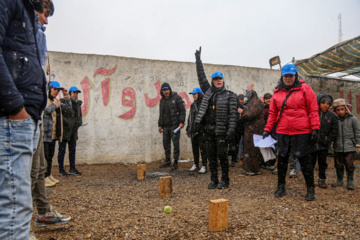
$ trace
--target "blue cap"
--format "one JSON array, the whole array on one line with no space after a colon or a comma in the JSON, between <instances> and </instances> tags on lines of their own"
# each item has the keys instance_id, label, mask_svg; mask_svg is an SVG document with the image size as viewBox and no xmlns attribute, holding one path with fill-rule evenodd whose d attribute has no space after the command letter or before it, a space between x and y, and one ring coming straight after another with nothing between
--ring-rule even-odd
<instances>
[{"instance_id":1,"label":"blue cap","mask_svg":"<svg viewBox=\"0 0 360 240\"><path fill-rule=\"evenodd\" d=\"M188 93L190 94L194 94L198 93L203 94L202 90L200 89L202 88L197 87L195 88L194 88L192 92Z\"/></svg>"},{"instance_id":2,"label":"blue cap","mask_svg":"<svg viewBox=\"0 0 360 240\"><path fill-rule=\"evenodd\" d=\"M286 75L287 74L297 75L295 74L298 72L296 66L293 64L288 64L284 66L281 71L282 76Z\"/></svg>"},{"instance_id":3,"label":"blue cap","mask_svg":"<svg viewBox=\"0 0 360 240\"><path fill-rule=\"evenodd\" d=\"M164 86L163 88L162 86L162 90L166 89L170 89L169 88L168 86Z\"/></svg>"},{"instance_id":4,"label":"blue cap","mask_svg":"<svg viewBox=\"0 0 360 240\"><path fill-rule=\"evenodd\" d=\"M218 77L223 78L223 74L220 72L214 72L212 75L212 79L215 79L213 78Z\"/></svg>"},{"instance_id":5,"label":"blue cap","mask_svg":"<svg viewBox=\"0 0 360 240\"><path fill-rule=\"evenodd\" d=\"M49 87L53 87L54 88L63 90L65 88L60 87L60 86L59 82L55 81L51 81L49 84Z\"/></svg>"},{"instance_id":6,"label":"blue cap","mask_svg":"<svg viewBox=\"0 0 360 240\"><path fill-rule=\"evenodd\" d=\"M81 93L81 92L76 86L72 86L71 88L70 86L69 92L77 92Z\"/></svg>"}]
</instances>

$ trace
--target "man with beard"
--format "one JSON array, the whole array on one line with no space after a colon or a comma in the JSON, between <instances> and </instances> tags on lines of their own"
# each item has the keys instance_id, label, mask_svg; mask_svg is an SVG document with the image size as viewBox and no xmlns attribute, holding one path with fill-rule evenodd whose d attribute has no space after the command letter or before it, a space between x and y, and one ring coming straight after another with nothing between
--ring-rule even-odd
<instances>
[{"instance_id":1,"label":"man with beard","mask_svg":"<svg viewBox=\"0 0 360 240\"><path fill-rule=\"evenodd\" d=\"M163 83L161 87L161 94L162 98L160 102L160 113L159 117L158 126L159 133L163 133L163 144L166 158L164 163L159 168L171 167L171 162L170 158L171 154L171 140L173 141L174 149L174 163L171 169L174 170L178 169L178 163L180 151L179 140L180 142L180 130L176 128L180 128L180 129L184 127L186 113L183 100L176 92L172 92L171 86L167 83Z\"/></svg>"},{"instance_id":2,"label":"man with beard","mask_svg":"<svg viewBox=\"0 0 360 240\"><path fill-rule=\"evenodd\" d=\"M199 112L194 123L199 124L203 120L205 124L205 134L207 138L207 151L211 175L211 182L208 186L209 189L220 188L218 189L228 188L230 183L229 174L228 152L227 150L228 142L233 140L237 121L236 117L237 107L236 96L233 92L226 90L222 72L216 72L212 74L211 86L206 77L200 56L201 54L201 48L195 52L196 62L196 66L199 84L202 90L205 94L202 101ZM219 159L222 170L221 182L219 184L218 175L218 163L217 159Z\"/></svg>"},{"instance_id":3,"label":"man with beard","mask_svg":"<svg viewBox=\"0 0 360 240\"><path fill-rule=\"evenodd\" d=\"M46 79L39 60L36 45L36 38L37 26L35 22L35 10L41 13L43 12L43 2L38 0L1 0L0 5L0 120L0 186L0 204L1 208L0 219L0 239L29 239L30 223L32 215L32 202L30 173L32 156L37 147L39 136L38 122L41 118L41 114L46 104Z\"/></svg>"}]
</instances>

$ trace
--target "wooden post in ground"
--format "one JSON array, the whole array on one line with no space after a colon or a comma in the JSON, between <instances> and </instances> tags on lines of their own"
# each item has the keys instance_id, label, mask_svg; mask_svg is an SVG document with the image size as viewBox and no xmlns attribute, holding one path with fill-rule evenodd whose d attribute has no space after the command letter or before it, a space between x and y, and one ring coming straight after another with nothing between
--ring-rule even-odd
<instances>
[{"instance_id":1,"label":"wooden post in ground","mask_svg":"<svg viewBox=\"0 0 360 240\"><path fill-rule=\"evenodd\" d=\"M172 176L168 176L164 177L160 177L160 195L162 198L165 197L173 196L173 180Z\"/></svg>"},{"instance_id":2,"label":"wooden post in ground","mask_svg":"<svg viewBox=\"0 0 360 240\"><path fill-rule=\"evenodd\" d=\"M210 200L209 203L209 230L213 232L220 231L227 229L228 229L228 200L224 199L219 199L215 200Z\"/></svg>"},{"instance_id":3,"label":"wooden post in ground","mask_svg":"<svg viewBox=\"0 0 360 240\"><path fill-rule=\"evenodd\" d=\"M137 167L137 179L140 180L146 179L147 170L146 169L146 164L138 164Z\"/></svg>"}]
</instances>

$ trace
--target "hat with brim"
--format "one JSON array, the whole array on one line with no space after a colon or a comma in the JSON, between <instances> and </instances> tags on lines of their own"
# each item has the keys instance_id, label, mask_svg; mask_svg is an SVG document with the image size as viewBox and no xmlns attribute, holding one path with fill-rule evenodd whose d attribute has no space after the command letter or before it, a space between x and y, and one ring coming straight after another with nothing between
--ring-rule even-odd
<instances>
[{"instance_id":1,"label":"hat with brim","mask_svg":"<svg viewBox=\"0 0 360 240\"><path fill-rule=\"evenodd\" d=\"M223 74L220 72L214 72L212 75L212 79L217 78L215 77L223 78Z\"/></svg>"},{"instance_id":2,"label":"hat with brim","mask_svg":"<svg viewBox=\"0 0 360 240\"><path fill-rule=\"evenodd\" d=\"M195 88L194 88L192 92L188 93L191 94L197 94L198 93L203 94L202 90L200 89L202 88L197 87Z\"/></svg>"},{"instance_id":3,"label":"hat with brim","mask_svg":"<svg viewBox=\"0 0 360 240\"><path fill-rule=\"evenodd\" d=\"M55 81L51 81L49 84L49 87L52 87L56 89L62 90L65 89L61 87L59 82Z\"/></svg>"},{"instance_id":4,"label":"hat with brim","mask_svg":"<svg viewBox=\"0 0 360 240\"><path fill-rule=\"evenodd\" d=\"M288 64L284 66L281 70L281 76L288 75L286 74L296 75L297 71L298 73L296 66L293 64Z\"/></svg>"},{"instance_id":5,"label":"hat with brim","mask_svg":"<svg viewBox=\"0 0 360 240\"><path fill-rule=\"evenodd\" d=\"M76 86L72 86L71 88L70 86L69 92L76 92L81 93L81 92Z\"/></svg>"}]
</instances>

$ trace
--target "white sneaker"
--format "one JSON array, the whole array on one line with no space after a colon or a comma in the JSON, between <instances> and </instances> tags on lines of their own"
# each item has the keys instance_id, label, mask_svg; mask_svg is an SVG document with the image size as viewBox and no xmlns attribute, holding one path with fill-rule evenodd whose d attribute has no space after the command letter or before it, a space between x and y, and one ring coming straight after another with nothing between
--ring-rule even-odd
<instances>
[{"instance_id":1,"label":"white sneaker","mask_svg":"<svg viewBox=\"0 0 360 240\"><path fill-rule=\"evenodd\" d=\"M191 171L195 171L197 168L195 164L188 170Z\"/></svg>"},{"instance_id":2,"label":"white sneaker","mask_svg":"<svg viewBox=\"0 0 360 240\"><path fill-rule=\"evenodd\" d=\"M52 182L59 183L60 181L56 179L51 175L48 177Z\"/></svg>"},{"instance_id":3,"label":"white sneaker","mask_svg":"<svg viewBox=\"0 0 360 240\"><path fill-rule=\"evenodd\" d=\"M55 186L56 183L51 181L48 177L44 179L45 181L45 187L50 187Z\"/></svg>"},{"instance_id":4,"label":"white sneaker","mask_svg":"<svg viewBox=\"0 0 360 240\"><path fill-rule=\"evenodd\" d=\"M291 169L289 175L290 178L296 178L297 177L297 173L296 169Z\"/></svg>"},{"instance_id":5,"label":"white sneaker","mask_svg":"<svg viewBox=\"0 0 360 240\"><path fill-rule=\"evenodd\" d=\"M198 173L202 174L206 173L206 167L204 166L202 166L200 170L199 169Z\"/></svg>"}]
</instances>

